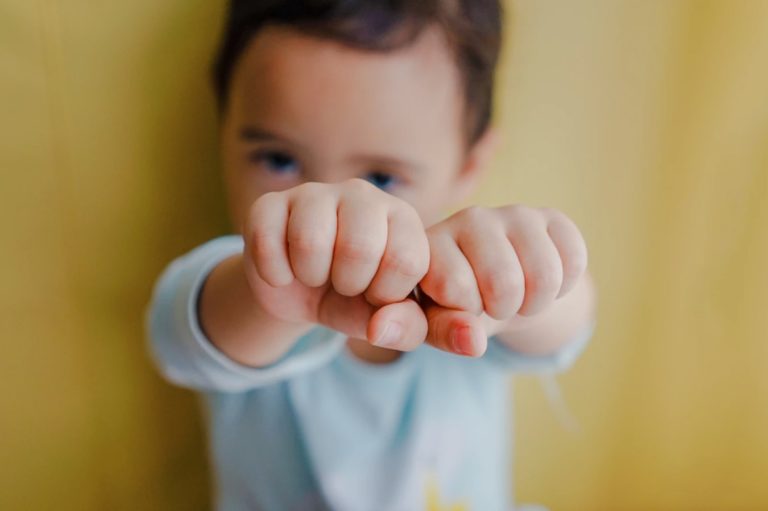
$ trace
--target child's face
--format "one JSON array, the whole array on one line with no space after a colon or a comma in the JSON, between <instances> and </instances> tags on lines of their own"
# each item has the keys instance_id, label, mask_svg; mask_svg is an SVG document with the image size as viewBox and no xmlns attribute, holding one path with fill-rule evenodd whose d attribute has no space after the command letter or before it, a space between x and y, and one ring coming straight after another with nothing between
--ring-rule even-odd
<instances>
[{"instance_id":1,"label":"child's face","mask_svg":"<svg viewBox=\"0 0 768 511\"><path fill-rule=\"evenodd\" d=\"M367 52L350 48L329 40L314 38L286 28L269 27L259 33L244 52L232 76L228 107L224 115L221 140L226 183L234 225L238 228L252 201L266 192L286 189L307 181L338 182L358 177L366 179L413 205L427 225L437 221L443 209L467 193L482 162L486 137L468 150L465 138L465 109L460 77L451 52L437 30L426 30L414 45L387 53Z\"/></svg>"}]
</instances>

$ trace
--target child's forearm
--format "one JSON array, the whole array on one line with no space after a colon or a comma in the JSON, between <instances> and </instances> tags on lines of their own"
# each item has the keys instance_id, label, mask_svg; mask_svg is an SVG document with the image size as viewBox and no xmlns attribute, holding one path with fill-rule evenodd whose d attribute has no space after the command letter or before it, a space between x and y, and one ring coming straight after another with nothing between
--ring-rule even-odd
<instances>
[{"instance_id":1,"label":"child's forearm","mask_svg":"<svg viewBox=\"0 0 768 511\"><path fill-rule=\"evenodd\" d=\"M567 294L554 302L549 309L535 316L525 316L517 315L509 321L497 321L487 317L487 335L496 335L501 342L518 352L533 355L547 355L557 351L591 325L594 320L595 308L595 288L591 277L587 271L580 279L574 288Z\"/></svg>"},{"instance_id":2,"label":"child's forearm","mask_svg":"<svg viewBox=\"0 0 768 511\"><path fill-rule=\"evenodd\" d=\"M244 365L255 367L263 367L275 362L290 349L299 337L308 331L311 325L306 323L292 323L272 317L257 303L247 281L243 268L242 255L237 255L223 261L211 273L202 289L198 308L200 325L210 341L222 352L234 361Z\"/></svg>"}]
</instances>

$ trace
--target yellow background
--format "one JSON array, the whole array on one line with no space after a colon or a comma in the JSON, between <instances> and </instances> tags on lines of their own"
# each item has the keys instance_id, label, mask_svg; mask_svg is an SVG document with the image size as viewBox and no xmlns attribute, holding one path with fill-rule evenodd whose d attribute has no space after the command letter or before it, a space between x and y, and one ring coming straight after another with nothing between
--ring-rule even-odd
<instances>
[{"instance_id":1,"label":"yellow background","mask_svg":"<svg viewBox=\"0 0 768 511\"><path fill-rule=\"evenodd\" d=\"M522 379L517 389L516 484L521 500L545 502L555 510L768 510L768 76L768 1L518 1L501 76L500 125L505 136L502 151L476 201L488 204L515 202L556 206L571 214L584 229L600 294L598 330L591 347L571 372L559 379L579 429L568 432L557 420L535 379ZM216 172L215 117L205 75L222 16L222 2L0 0L0 340L0 510L206 509L208 490L203 431L193 394L167 386L154 373L145 354L141 317L153 280L170 259L226 229L221 190Z\"/></svg>"}]
</instances>

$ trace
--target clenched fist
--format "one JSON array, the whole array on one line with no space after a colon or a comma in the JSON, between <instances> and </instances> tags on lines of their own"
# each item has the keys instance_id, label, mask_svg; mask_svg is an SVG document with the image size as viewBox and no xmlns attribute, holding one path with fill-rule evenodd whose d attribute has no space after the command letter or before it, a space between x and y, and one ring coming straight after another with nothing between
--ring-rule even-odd
<instances>
[{"instance_id":1,"label":"clenched fist","mask_svg":"<svg viewBox=\"0 0 768 511\"><path fill-rule=\"evenodd\" d=\"M285 191L265 194L252 205L243 230L246 247L244 261L248 281L260 305L273 316L284 320L320 323L358 338L366 339L378 345L406 350L416 347L427 335L426 319L417 302L407 299L429 268L429 248L424 227L417 213L410 205L362 180L355 179L337 184L307 183Z\"/></svg>"},{"instance_id":2,"label":"clenched fist","mask_svg":"<svg viewBox=\"0 0 768 511\"><path fill-rule=\"evenodd\" d=\"M463 310L477 314L485 313L498 320L507 320L518 314L528 316L540 313L548 309L556 299L568 293L583 275L587 266L587 248L579 230L569 218L557 210L514 205L497 208L472 207L462 210L428 229L431 258L429 271L421 282L421 289L438 305L445 309ZM469 342L483 342L475 338L456 339L457 345L451 347L454 351L474 353L483 347ZM434 312L435 317L445 314L445 310Z\"/></svg>"}]
</instances>

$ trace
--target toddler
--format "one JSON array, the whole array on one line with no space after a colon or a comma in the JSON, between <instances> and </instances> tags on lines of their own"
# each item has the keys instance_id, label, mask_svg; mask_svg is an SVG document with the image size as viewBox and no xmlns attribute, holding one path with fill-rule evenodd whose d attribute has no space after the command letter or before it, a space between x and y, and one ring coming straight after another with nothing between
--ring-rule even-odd
<instances>
[{"instance_id":1,"label":"toddler","mask_svg":"<svg viewBox=\"0 0 768 511\"><path fill-rule=\"evenodd\" d=\"M216 238L174 261L159 278L146 316L150 348L158 368L170 382L199 391L205 405L216 490L216 509L276 511L425 511L438 509L496 511L512 509L508 374L521 371L564 370L583 351L593 327L593 289L586 271L587 251L579 229L558 210L512 205L496 208L470 207L444 219L441 212L469 195L498 142L491 121L494 73L501 41L502 15L499 0L233 0L213 71L220 110L221 153L230 214L237 234Z\"/></svg>"}]
</instances>

